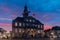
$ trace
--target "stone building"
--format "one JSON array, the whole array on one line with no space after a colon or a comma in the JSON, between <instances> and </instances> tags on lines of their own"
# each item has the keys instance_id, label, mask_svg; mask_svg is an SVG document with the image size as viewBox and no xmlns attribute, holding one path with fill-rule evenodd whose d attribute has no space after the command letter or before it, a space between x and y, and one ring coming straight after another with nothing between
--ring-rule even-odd
<instances>
[{"instance_id":1,"label":"stone building","mask_svg":"<svg viewBox=\"0 0 60 40\"><path fill-rule=\"evenodd\" d=\"M42 35L44 28L44 24L43 24L38 20L31 16L29 16L29 12L27 6L27 5L24 6L23 17L18 17L12 21L12 37L18 37L16 38L26 37L30 37L28 38L33 37L38 37ZM39 36L36 36L37 35Z\"/></svg>"}]
</instances>

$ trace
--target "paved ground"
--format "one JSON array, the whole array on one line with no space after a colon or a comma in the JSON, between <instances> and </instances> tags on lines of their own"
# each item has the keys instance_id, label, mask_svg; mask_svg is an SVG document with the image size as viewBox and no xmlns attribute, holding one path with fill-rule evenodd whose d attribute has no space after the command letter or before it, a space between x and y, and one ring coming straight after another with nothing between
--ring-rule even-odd
<instances>
[{"instance_id":1,"label":"paved ground","mask_svg":"<svg viewBox=\"0 0 60 40\"><path fill-rule=\"evenodd\" d=\"M56 39L52 38L42 38L38 39L0 39L1 40L60 40L60 38L54 38Z\"/></svg>"}]
</instances>

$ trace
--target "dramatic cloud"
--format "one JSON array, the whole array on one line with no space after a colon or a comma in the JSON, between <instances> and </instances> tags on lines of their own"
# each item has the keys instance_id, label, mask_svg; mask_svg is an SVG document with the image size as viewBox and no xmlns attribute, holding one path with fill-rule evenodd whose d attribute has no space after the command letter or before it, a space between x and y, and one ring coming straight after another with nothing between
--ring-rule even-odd
<instances>
[{"instance_id":1,"label":"dramatic cloud","mask_svg":"<svg viewBox=\"0 0 60 40\"><path fill-rule=\"evenodd\" d=\"M5 29L6 30L11 31L12 29L12 24L10 23L0 23L0 27Z\"/></svg>"},{"instance_id":2,"label":"dramatic cloud","mask_svg":"<svg viewBox=\"0 0 60 40\"><path fill-rule=\"evenodd\" d=\"M47 29L52 28L50 27L55 25L59 25L60 27L60 22L59 24L60 20L60 0L0 0L0 27L2 27L6 29L12 29L11 28L11 24L12 20L16 18L18 16L22 16L23 10L24 5L27 4L29 9L29 11L31 11L30 15L34 14L35 12L35 16L32 17L34 17L40 21L44 24L48 24L46 25L44 25L44 30ZM48 25L52 25L50 26ZM10 23L10 24L9 25L9 23ZM3 24L4 24L4 25L3 26ZM8 28L8 27L9 27L10 28Z\"/></svg>"},{"instance_id":3,"label":"dramatic cloud","mask_svg":"<svg viewBox=\"0 0 60 40\"><path fill-rule=\"evenodd\" d=\"M51 29L53 27L45 24L44 26L44 30Z\"/></svg>"}]
</instances>

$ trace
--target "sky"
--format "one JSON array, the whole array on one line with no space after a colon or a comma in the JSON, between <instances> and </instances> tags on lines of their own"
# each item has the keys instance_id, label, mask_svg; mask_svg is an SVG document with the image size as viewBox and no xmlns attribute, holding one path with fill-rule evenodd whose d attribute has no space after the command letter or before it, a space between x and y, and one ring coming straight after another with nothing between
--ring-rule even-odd
<instances>
[{"instance_id":1,"label":"sky","mask_svg":"<svg viewBox=\"0 0 60 40\"><path fill-rule=\"evenodd\" d=\"M44 30L51 28L54 26L60 26L60 0L0 0L0 27L10 31L12 28L12 20L19 16L20 17L21 17L23 12L24 6L26 3L28 7L28 10L30 11L32 12L28 14L31 16L32 16L37 19L44 24ZM32 15L35 14L35 16Z\"/></svg>"}]
</instances>

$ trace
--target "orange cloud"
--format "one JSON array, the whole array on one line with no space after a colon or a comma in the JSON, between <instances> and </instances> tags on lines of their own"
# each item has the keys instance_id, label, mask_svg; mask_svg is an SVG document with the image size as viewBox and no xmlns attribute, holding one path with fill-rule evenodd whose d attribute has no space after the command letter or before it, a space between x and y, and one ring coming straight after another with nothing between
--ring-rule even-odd
<instances>
[{"instance_id":1,"label":"orange cloud","mask_svg":"<svg viewBox=\"0 0 60 40\"><path fill-rule=\"evenodd\" d=\"M0 23L0 26L3 27L11 27L13 25L9 23Z\"/></svg>"},{"instance_id":2,"label":"orange cloud","mask_svg":"<svg viewBox=\"0 0 60 40\"><path fill-rule=\"evenodd\" d=\"M44 30L51 29L53 27L45 24L44 26Z\"/></svg>"}]
</instances>

